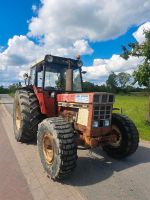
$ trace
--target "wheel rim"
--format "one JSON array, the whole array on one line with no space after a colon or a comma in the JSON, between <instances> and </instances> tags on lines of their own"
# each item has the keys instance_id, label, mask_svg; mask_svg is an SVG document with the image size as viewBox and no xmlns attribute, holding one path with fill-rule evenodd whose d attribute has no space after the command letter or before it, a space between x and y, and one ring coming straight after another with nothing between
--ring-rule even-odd
<instances>
[{"instance_id":1,"label":"wheel rim","mask_svg":"<svg viewBox=\"0 0 150 200\"><path fill-rule=\"evenodd\" d=\"M19 102L16 107L16 124L17 130L19 130L21 125L21 115Z\"/></svg>"},{"instance_id":2,"label":"wheel rim","mask_svg":"<svg viewBox=\"0 0 150 200\"><path fill-rule=\"evenodd\" d=\"M46 133L43 138L43 151L45 159L47 163L47 164L51 165L53 161L54 157L53 141L53 139L51 135L47 133Z\"/></svg>"},{"instance_id":3,"label":"wheel rim","mask_svg":"<svg viewBox=\"0 0 150 200\"><path fill-rule=\"evenodd\" d=\"M115 147L119 147L121 143L122 139L122 135L120 130L119 129L116 125L112 125L112 132L117 135L117 141L113 143L111 143L111 146Z\"/></svg>"}]
</instances>

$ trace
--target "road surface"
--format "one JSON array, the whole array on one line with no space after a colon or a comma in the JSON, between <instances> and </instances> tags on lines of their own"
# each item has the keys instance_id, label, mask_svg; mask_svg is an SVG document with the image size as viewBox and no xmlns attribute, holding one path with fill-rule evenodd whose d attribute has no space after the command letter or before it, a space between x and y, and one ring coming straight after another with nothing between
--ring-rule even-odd
<instances>
[{"instance_id":1,"label":"road surface","mask_svg":"<svg viewBox=\"0 0 150 200\"><path fill-rule=\"evenodd\" d=\"M7 136L13 152L17 159L13 162L17 162L23 175L27 185L29 191L32 195L33 199L38 200L56 200L81 200L150 200L150 142L141 142L139 147L136 153L128 158L121 161L117 161L108 157L101 149L97 149L93 152L87 151L78 151L79 157L77 167L74 173L71 178L67 180L62 183L55 182L49 179L43 169L40 162L37 150L36 144L25 144L17 143L14 138L13 132L12 117L12 113L13 109L12 100L8 95L0 95L1 101L5 104L0 104L0 124L3 124L0 128L0 136L4 131ZM0 180L0 184L2 184L2 180ZM1 128L3 125L3 129Z\"/></svg>"}]
</instances>

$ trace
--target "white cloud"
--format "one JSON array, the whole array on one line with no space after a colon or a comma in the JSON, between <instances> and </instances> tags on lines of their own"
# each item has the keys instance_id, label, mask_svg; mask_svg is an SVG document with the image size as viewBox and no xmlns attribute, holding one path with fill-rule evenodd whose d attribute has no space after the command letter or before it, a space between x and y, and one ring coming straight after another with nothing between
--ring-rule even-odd
<instances>
[{"instance_id":1,"label":"white cloud","mask_svg":"<svg viewBox=\"0 0 150 200\"><path fill-rule=\"evenodd\" d=\"M92 66L85 67L84 70L87 71L86 77L85 75L83 80L92 81L98 84L107 79L108 75L112 72L118 73L121 72L126 72L132 74L135 69L137 69L138 66L141 61L142 63L143 58L131 57L127 60L125 60L118 55L115 55L115 54L109 59L95 59ZM137 31L133 33L133 35L137 41L137 42L141 43L144 42L145 39L144 30L150 30L150 22L146 22L139 27Z\"/></svg>"},{"instance_id":2,"label":"white cloud","mask_svg":"<svg viewBox=\"0 0 150 200\"><path fill-rule=\"evenodd\" d=\"M37 13L37 16L32 18L29 23L29 31L26 36L15 36L8 41L8 49L0 49L0 80L2 80L0 83L10 81L15 81L19 79L24 71L28 70L30 63L44 55L49 53L62 56L70 56L72 57L79 53L82 55L92 54L94 50L90 47L89 42L103 41L118 37L127 31L127 29L133 25L139 25L149 20L150 13L149 15L150 0L143 0L141 5L141 0L135 0L134 2L130 0L124 0L120 1L116 0L109 1L105 0L93 0L89 1L85 0L76 1L70 0L41 0L41 4L39 9L35 4L32 7L33 12ZM132 63L137 63L130 61L126 62L121 60L120 55L114 55L109 59L100 59L94 60L93 66L86 67L91 74L91 78L87 75L88 80L95 80L107 76L109 69L118 71L123 69L130 70L132 69ZM140 37L135 34L135 37ZM37 43L33 42L36 40Z\"/></svg>"},{"instance_id":3,"label":"white cloud","mask_svg":"<svg viewBox=\"0 0 150 200\"><path fill-rule=\"evenodd\" d=\"M42 46L46 51L47 52L54 55L61 56L65 56L76 57L74 56L78 54L83 55L92 54L93 52L93 50L89 45L87 41L82 39L83 40L76 40L74 43L67 47L67 46L65 47L61 46L57 46L57 48L53 48L56 46L50 46L48 41L47 43L42 45Z\"/></svg>"},{"instance_id":4,"label":"white cloud","mask_svg":"<svg viewBox=\"0 0 150 200\"><path fill-rule=\"evenodd\" d=\"M9 39L8 44L8 48L2 52L0 54L0 85L3 84L15 82L23 79L23 74L27 71L29 70L30 65L33 61L37 60L47 54L50 53L48 48L44 48L43 46L37 45L35 43L25 36L19 35L21 36L15 36L11 39ZM51 53L59 55L67 55L71 53L75 55L76 53L77 55L79 48L80 50L81 55L83 51L87 51L88 52L92 51L89 46L87 42L83 40L79 40L71 47L69 49L61 48L55 50L54 48L51 52Z\"/></svg>"},{"instance_id":5,"label":"white cloud","mask_svg":"<svg viewBox=\"0 0 150 200\"><path fill-rule=\"evenodd\" d=\"M116 0L109 1L105 0L93 0L89 1L83 0L78 1L70 0L41 0L41 6L38 12L37 16L32 18L29 24L29 31L28 36L38 38L41 44L52 53L59 55L68 56L73 55L77 52L83 55L86 54L91 54L93 51L89 46L88 42L102 41L115 38L122 34L126 32L128 28L132 25L139 25L144 22L148 20L150 15L149 13L150 1L148 0L143 0L142 5L140 0L136 0L133 2L130 0L124 0L120 1ZM80 45L82 40L82 46Z\"/></svg>"},{"instance_id":6,"label":"white cloud","mask_svg":"<svg viewBox=\"0 0 150 200\"><path fill-rule=\"evenodd\" d=\"M19 35L21 36L15 36L11 39L8 40L8 48L1 53L0 54L0 60L1 65L6 66L18 66L26 64L28 64L34 60L34 59L38 58L39 54L42 52L42 48L30 40L25 36ZM43 53L44 55L44 52Z\"/></svg>"},{"instance_id":7,"label":"white cloud","mask_svg":"<svg viewBox=\"0 0 150 200\"><path fill-rule=\"evenodd\" d=\"M118 55L111 55L113 56L109 59L95 59L92 66L84 67L82 68L86 71L87 71L86 75L84 76L84 80L89 81L91 81L97 84L99 84L105 80L107 79L108 75L112 72L118 73L121 72L126 72L131 74L137 67L137 65L141 62L141 58L131 57L130 56L129 60L125 60Z\"/></svg>"},{"instance_id":8,"label":"white cloud","mask_svg":"<svg viewBox=\"0 0 150 200\"><path fill-rule=\"evenodd\" d=\"M135 38L139 43L143 43L145 40L144 30L145 31L150 30L150 22L147 22L145 23L139 27L137 31L134 33L133 34L133 35Z\"/></svg>"},{"instance_id":9,"label":"white cloud","mask_svg":"<svg viewBox=\"0 0 150 200\"><path fill-rule=\"evenodd\" d=\"M75 41L73 45L76 51L76 53L78 53L82 55L83 53L84 55L86 51L86 54L90 54L93 53L93 49L90 48L88 42L82 39L83 40L79 40Z\"/></svg>"},{"instance_id":10,"label":"white cloud","mask_svg":"<svg viewBox=\"0 0 150 200\"><path fill-rule=\"evenodd\" d=\"M38 37L39 36L44 36L44 39L49 37L49 41L52 45L57 44L64 44L83 38L87 38L91 41L106 40L116 37L126 32L129 27L134 24L139 25L149 19L149 14L150 0L143 0L141 5L141 0L137 0L133 1L129 0L124 0L120 1L116 0L109 1L105 0L93 0L89 1L83 0L78 1L70 0L42 0L42 6L39 10L37 17L33 17L29 26L30 35Z\"/></svg>"},{"instance_id":11,"label":"white cloud","mask_svg":"<svg viewBox=\"0 0 150 200\"><path fill-rule=\"evenodd\" d=\"M12 83L10 82L14 82L21 79L20 75L21 71L25 71L28 70L29 67L31 62L32 62L36 59L40 57L39 56L43 54L44 55L45 53L41 47L36 45L30 40L25 36L21 36L15 36L11 39L9 39L8 44L8 48L1 53L0 54L0 85L5 82Z\"/></svg>"}]
</instances>

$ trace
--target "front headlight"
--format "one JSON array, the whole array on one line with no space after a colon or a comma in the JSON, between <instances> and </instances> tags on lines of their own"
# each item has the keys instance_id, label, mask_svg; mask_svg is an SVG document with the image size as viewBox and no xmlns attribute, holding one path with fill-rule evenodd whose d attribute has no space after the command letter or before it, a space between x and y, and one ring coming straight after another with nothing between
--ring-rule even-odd
<instances>
[{"instance_id":1,"label":"front headlight","mask_svg":"<svg viewBox=\"0 0 150 200\"><path fill-rule=\"evenodd\" d=\"M110 122L107 118L105 121L104 119L104 126L110 126Z\"/></svg>"},{"instance_id":2,"label":"front headlight","mask_svg":"<svg viewBox=\"0 0 150 200\"><path fill-rule=\"evenodd\" d=\"M95 128L97 128L99 126L99 122L97 121L93 121L92 127L93 126Z\"/></svg>"}]
</instances>

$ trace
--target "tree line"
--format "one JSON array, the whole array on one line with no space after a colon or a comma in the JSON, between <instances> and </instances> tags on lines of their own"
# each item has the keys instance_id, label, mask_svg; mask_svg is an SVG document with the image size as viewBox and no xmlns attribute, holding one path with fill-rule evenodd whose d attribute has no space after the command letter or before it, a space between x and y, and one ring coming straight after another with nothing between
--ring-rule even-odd
<instances>
[{"instance_id":1,"label":"tree line","mask_svg":"<svg viewBox=\"0 0 150 200\"><path fill-rule=\"evenodd\" d=\"M20 82L18 83L12 84L7 87L7 88L3 86L0 86L0 94L8 94L11 93L9 94L14 94L16 90L20 87L21 87L21 83Z\"/></svg>"},{"instance_id":2,"label":"tree line","mask_svg":"<svg viewBox=\"0 0 150 200\"><path fill-rule=\"evenodd\" d=\"M132 76L132 75L129 74L124 72L119 72L121 73L115 74L113 71L108 77L107 81L106 79L106 84L100 85L95 84L87 81L85 82L83 82L83 90L86 92L105 92L122 93L139 92L148 92L148 90L147 88L135 87L134 84L134 80Z\"/></svg>"}]
</instances>

